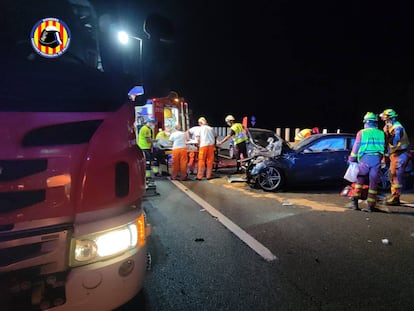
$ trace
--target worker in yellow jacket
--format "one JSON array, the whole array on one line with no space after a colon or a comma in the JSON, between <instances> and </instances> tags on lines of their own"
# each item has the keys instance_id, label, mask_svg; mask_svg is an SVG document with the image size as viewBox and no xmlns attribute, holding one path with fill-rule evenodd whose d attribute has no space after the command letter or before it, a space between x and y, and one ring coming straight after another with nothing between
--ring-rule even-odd
<instances>
[{"instance_id":1,"label":"worker in yellow jacket","mask_svg":"<svg viewBox=\"0 0 414 311\"><path fill-rule=\"evenodd\" d=\"M296 134L294 140L295 144L296 143L314 134L318 134L319 132L319 128L317 127L311 128L313 129L307 128L303 129Z\"/></svg>"}]
</instances>

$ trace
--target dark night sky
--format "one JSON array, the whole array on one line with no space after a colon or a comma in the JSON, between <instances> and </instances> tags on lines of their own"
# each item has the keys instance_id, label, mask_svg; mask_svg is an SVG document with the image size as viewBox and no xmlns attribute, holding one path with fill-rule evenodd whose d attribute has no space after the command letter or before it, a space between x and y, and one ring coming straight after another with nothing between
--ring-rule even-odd
<instances>
[{"instance_id":1,"label":"dark night sky","mask_svg":"<svg viewBox=\"0 0 414 311\"><path fill-rule=\"evenodd\" d=\"M233 1L147 0L135 2L135 7L141 12L157 12L170 18L175 28L175 43L164 47L164 54L158 65L160 86L174 90L186 98L196 117L203 115L215 126L224 125L224 116L230 112L240 119L244 116L257 116L257 126L273 129L277 127L312 127L316 125L333 130L337 128L356 132L362 125L362 117L366 111L380 112L387 108L394 108L400 115L400 119L410 132L414 117L412 77L414 48L411 42L414 23L408 3L351 0L343 1L322 0L272 1L258 0L247 4Z\"/></svg>"}]
</instances>

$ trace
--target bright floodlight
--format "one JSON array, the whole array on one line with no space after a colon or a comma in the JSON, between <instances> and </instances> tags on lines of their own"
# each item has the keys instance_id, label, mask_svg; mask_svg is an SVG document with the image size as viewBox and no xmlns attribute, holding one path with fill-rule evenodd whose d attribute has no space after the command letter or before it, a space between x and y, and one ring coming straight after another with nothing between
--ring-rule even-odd
<instances>
[{"instance_id":1,"label":"bright floodlight","mask_svg":"<svg viewBox=\"0 0 414 311\"><path fill-rule=\"evenodd\" d=\"M119 31L118 34L118 40L119 40L121 44L128 44L129 38L128 34L124 31Z\"/></svg>"}]
</instances>

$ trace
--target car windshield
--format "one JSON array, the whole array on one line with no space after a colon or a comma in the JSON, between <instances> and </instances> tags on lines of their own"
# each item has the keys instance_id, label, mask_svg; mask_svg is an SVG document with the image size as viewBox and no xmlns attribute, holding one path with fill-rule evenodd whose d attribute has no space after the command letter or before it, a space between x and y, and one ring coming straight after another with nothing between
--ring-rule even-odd
<instances>
[{"instance_id":1,"label":"car windshield","mask_svg":"<svg viewBox=\"0 0 414 311\"><path fill-rule=\"evenodd\" d=\"M327 151L331 151L346 150L346 137L330 137L325 139L317 141L313 144L312 145L312 149L314 152Z\"/></svg>"},{"instance_id":2,"label":"car windshield","mask_svg":"<svg viewBox=\"0 0 414 311\"><path fill-rule=\"evenodd\" d=\"M300 141L296 143L291 147L296 150L303 150L303 149L307 152L337 151L349 150L351 148L355 138L351 139L347 136L331 136L328 134L315 134Z\"/></svg>"},{"instance_id":3,"label":"car windshield","mask_svg":"<svg viewBox=\"0 0 414 311\"><path fill-rule=\"evenodd\" d=\"M303 139L291 145L292 149L297 150L301 149L302 147L306 145L311 141L312 141L317 137L319 137L323 134L317 134L310 136Z\"/></svg>"}]
</instances>

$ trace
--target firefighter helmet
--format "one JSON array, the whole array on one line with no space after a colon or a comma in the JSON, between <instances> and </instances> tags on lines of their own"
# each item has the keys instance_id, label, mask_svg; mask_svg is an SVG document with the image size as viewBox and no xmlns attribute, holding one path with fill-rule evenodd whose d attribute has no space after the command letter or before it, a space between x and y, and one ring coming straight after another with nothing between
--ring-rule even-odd
<instances>
[{"instance_id":1,"label":"firefighter helmet","mask_svg":"<svg viewBox=\"0 0 414 311\"><path fill-rule=\"evenodd\" d=\"M57 27L52 25L48 25L42 32L39 41L42 45L52 48L54 48L62 44L62 40L60 39L60 35L59 31Z\"/></svg>"},{"instance_id":2,"label":"firefighter helmet","mask_svg":"<svg viewBox=\"0 0 414 311\"><path fill-rule=\"evenodd\" d=\"M364 123L371 121L375 122L378 121L378 118L376 114L372 112L367 112L364 117L363 120Z\"/></svg>"},{"instance_id":3,"label":"firefighter helmet","mask_svg":"<svg viewBox=\"0 0 414 311\"><path fill-rule=\"evenodd\" d=\"M380 116L382 120L386 120L397 117L399 115L392 109L387 109L383 111L380 115Z\"/></svg>"},{"instance_id":4,"label":"firefighter helmet","mask_svg":"<svg viewBox=\"0 0 414 311\"><path fill-rule=\"evenodd\" d=\"M227 115L225 118L225 122L227 123L231 121L235 121L235 119L233 115Z\"/></svg>"},{"instance_id":5,"label":"firefighter helmet","mask_svg":"<svg viewBox=\"0 0 414 311\"><path fill-rule=\"evenodd\" d=\"M164 118L168 119L172 118L172 112L170 108L164 108Z\"/></svg>"}]
</instances>

